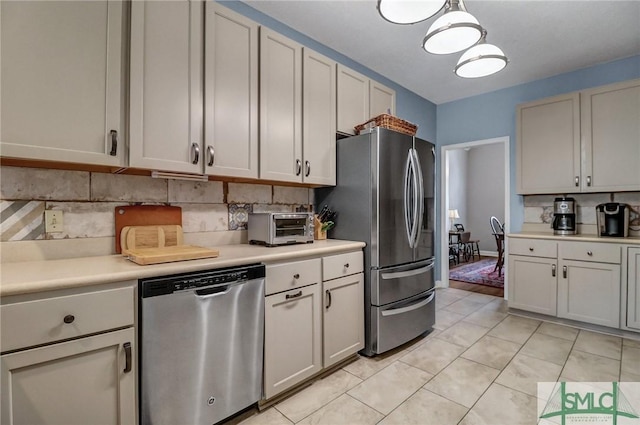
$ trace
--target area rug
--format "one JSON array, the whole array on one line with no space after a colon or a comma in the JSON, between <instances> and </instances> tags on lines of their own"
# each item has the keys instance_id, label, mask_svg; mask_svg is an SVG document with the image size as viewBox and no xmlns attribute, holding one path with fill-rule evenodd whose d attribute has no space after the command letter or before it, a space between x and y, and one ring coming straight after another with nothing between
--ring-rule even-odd
<instances>
[{"instance_id":1,"label":"area rug","mask_svg":"<svg viewBox=\"0 0 640 425\"><path fill-rule=\"evenodd\" d=\"M480 259L481 260L460 265L450 269L449 279L454 280L471 283L503 288L504 286L504 273L500 276L498 276L498 271L494 271L495 266L497 259L495 258Z\"/></svg>"}]
</instances>

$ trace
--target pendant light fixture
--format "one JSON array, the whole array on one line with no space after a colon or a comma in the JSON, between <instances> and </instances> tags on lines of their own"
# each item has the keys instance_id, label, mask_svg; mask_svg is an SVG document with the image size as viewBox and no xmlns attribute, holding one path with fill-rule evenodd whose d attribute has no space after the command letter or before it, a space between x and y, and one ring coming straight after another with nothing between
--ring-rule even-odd
<instances>
[{"instance_id":1,"label":"pendant light fixture","mask_svg":"<svg viewBox=\"0 0 640 425\"><path fill-rule=\"evenodd\" d=\"M486 38L487 32L483 28L480 42L465 52L460 58L454 70L459 77L468 78L477 78L487 76L498 72L507 66L508 60L504 53L501 49L494 45L486 43Z\"/></svg>"},{"instance_id":2,"label":"pendant light fixture","mask_svg":"<svg viewBox=\"0 0 640 425\"><path fill-rule=\"evenodd\" d=\"M402 24L411 24L423 21L437 14L443 7L446 2L445 0L432 1L424 0L379 0L377 6L378 11L383 18L391 23Z\"/></svg>"},{"instance_id":3,"label":"pendant light fixture","mask_svg":"<svg viewBox=\"0 0 640 425\"><path fill-rule=\"evenodd\" d=\"M423 47L427 52L435 54L448 54L458 52L466 49L477 43L480 39L482 35L482 28L476 18L466 11L462 0L448 0L445 9L445 13L434 22L429 29L423 41Z\"/></svg>"}]
</instances>

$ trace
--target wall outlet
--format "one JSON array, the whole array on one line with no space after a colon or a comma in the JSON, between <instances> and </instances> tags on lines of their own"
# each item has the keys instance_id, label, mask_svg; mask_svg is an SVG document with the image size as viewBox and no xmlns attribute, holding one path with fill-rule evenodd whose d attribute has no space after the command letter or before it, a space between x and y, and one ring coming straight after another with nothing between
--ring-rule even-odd
<instances>
[{"instance_id":1,"label":"wall outlet","mask_svg":"<svg viewBox=\"0 0 640 425\"><path fill-rule=\"evenodd\" d=\"M58 233L63 232L63 212L59 210L45 210L45 233Z\"/></svg>"}]
</instances>

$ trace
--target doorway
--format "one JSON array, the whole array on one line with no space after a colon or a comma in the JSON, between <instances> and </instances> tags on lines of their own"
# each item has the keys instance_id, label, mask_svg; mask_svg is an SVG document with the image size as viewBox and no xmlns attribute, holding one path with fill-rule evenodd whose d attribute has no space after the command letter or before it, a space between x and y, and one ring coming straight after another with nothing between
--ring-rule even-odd
<instances>
[{"instance_id":1,"label":"doorway","mask_svg":"<svg viewBox=\"0 0 640 425\"><path fill-rule=\"evenodd\" d=\"M496 138L473 141L452 145L443 146L441 150L441 190L443 195L440 212L441 244L441 280L439 286L450 287L449 276L450 265L449 258L449 243L448 232L452 222L449 216L449 211L455 209L453 204L459 201L458 193L451 192L461 190L459 182L455 173L460 170L456 162L457 157L476 148L494 146L494 152L502 156L504 167L504 178L498 187L493 187L492 190L502 191L504 202L504 210L500 213L504 219L504 229L507 234L509 227L510 195L510 140L508 136ZM484 224L476 224L477 229L476 235L484 233L490 234L489 216L487 216ZM506 252L503 270L504 280L504 297L506 300L508 289L506 259ZM471 205L462 206L466 210L474 207ZM497 250L493 244L491 250ZM488 251L485 244L485 253ZM455 218L453 222L459 222ZM484 249L480 248L481 254ZM492 243L496 242L491 238ZM462 190L467 190L464 186Z\"/></svg>"}]
</instances>

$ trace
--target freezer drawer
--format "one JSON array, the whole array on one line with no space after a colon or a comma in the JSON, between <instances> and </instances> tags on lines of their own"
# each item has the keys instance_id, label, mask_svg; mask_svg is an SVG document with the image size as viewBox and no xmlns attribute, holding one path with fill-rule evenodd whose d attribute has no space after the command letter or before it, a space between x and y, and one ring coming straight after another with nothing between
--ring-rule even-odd
<instances>
[{"instance_id":1,"label":"freezer drawer","mask_svg":"<svg viewBox=\"0 0 640 425\"><path fill-rule=\"evenodd\" d=\"M434 259L430 259L400 266L371 270L371 280L370 303L374 306L381 306L414 296L434 288L435 284L433 272L434 264Z\"/></svg>"},{"instance_id":2,"label":"freezer drawer","mask_svg":"<svg viewBox=\"0 0 640 425\"><path fill-rule=\"evenodd\" d=\"M380 354L405 343L431 329L435 322L435 288L409 299L381 307L371 306L371 348L374 354Z\"/></svg>"}]
</instances>

